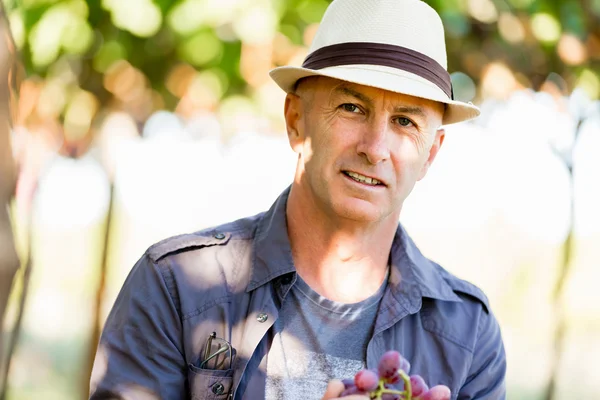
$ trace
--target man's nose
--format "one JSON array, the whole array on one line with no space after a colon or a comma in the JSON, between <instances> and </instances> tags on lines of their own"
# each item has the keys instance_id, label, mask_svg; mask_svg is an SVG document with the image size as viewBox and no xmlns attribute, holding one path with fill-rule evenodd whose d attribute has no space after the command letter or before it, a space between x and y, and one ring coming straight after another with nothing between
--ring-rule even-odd
<instances>
[{"instance_id":1,"label":"man's nose","mask_svg":"<svg viewBox=\"0 0 600 400\"><path fill-rule=\"evenodd\" d=\"M370 124L367 124L357 147L358 154L366 158L369 163L375 165L390 158L390 154L388 140L388 136L390 127L387 118L373 118Z\"/></svg>"}]
</instances>

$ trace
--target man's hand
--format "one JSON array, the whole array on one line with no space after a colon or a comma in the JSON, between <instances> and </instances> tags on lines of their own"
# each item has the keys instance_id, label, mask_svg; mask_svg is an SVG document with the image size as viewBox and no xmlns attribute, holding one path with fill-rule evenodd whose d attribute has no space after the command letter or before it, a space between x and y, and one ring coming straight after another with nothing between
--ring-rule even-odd
<instances>
[{"instance_id":1,"label":"man's hand","mask_svg":"<svg viewBox=\"0 0 600 400\"><path fill-rule=\"evenodd\" d=\"M328 385L325 393L323 396L322 400L334 400L339 399L341 394L344 390L344 384L339 380L331 380ZM369 400L369 397L360 395L350 395L352 396L343 397L344 400Z\"/></svg>"}]
</instances>

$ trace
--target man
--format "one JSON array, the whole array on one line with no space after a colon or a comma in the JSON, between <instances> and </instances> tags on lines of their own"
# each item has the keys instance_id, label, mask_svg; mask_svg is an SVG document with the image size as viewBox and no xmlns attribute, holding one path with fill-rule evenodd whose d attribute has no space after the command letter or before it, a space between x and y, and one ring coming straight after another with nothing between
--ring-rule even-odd
<instances>
[{"instance_id":1,"label":"man","mask_svg":"<svg viewBox=\"0 0 600 400\"><path fill-rule=\"evenodd\" d=\"M421 375L429 385L445 384L457 399L504 399L505 357L500 331L484 294L474 286L456 278L422 255L398 222L402 204L416 182L424 177L444 141L442 125L471 119L479 114L477 107L453 100L441 21L433 9L418 0L335 0L329 7L302 68L282 67L271 71L272 78L287 92L284 111L290 145L299 156L293 183L265 213L197 233L171 238L152 246L138 262L127 279L109 317L98 350L92 378L92 398L147 399L329 399L339 397L342 386L337 379L350 378L361 368L376 368L379 357L387 350L397 350L412 363L412 372Z\"/></svg>"}]
</instances>

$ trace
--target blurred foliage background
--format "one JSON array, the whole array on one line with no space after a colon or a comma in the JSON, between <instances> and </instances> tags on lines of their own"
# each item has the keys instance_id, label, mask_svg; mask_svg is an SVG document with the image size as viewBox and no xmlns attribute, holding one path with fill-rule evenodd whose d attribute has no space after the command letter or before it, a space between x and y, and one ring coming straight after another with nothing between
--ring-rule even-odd
<instances>
[{"instance_id":1,"label":"blurred foliage background","mask_svg":"<svg viewBox=\"0 0 600 400\"><path fill-rule=\"evenodd\" d=\"M65 152L81 151L93 133L94 124L110 109L124 109L141 124L156 110L166 108L187 115L198 109L218 110L248 99L258 112L276 121L281 121L279 109L274 105L273 87L266 73L272 66L300 63L328 2L324 0L124 0L4 0L15 40L20 50L28 79L22 90L23 106L18 122L26 125L42 123L54 127L55 134L64 137ZM458 96L471 100L488 96L502 96L519 86L539 89L552 72L561 78L555 83L565 93L580 85L595 99L600 91L600 0L439 0L429 2L440 14L446 26L449 62Z\"/></svg>"},{"instance_id":2,"label":"blurred foliage background","mask_svg":"<svg viewBox=\"0 0 600 400\"><path fill-rule=\"evenodd\" d=\"M21 258L35 260L19 343L8 377L8 399L86 399L89 371L99 329L129 269L147 246L168 235L194 230L265 209L291 178L295 159L286 149L282 112L284 94L267 76L275 65L301 65L328 0L2 0L22 66L15 79L19 94L14 100L12 143L20 175L12 211ZM594 214L598 173L597 157L576 148L575 141L583 120L599 121L600 73L600 0L427 0L439 12L445 24L449 66L457 98L483 106L481 122L453 127L457 136L447 136L448 159L439 166L406 208L406 224L426 253L459 275L480 285L489 294L503 327L509 358L509 399L546 399L550 387L564 398L594 398L599 391L596 363L584 364L580 359L600 356L599 298L590 282L597 280L598 251L592 248L600 237L598 212ZM580 158L580 204L580 234L574 238L578 220L572 214L573 158ZM22 272L15 286L5 330L11 332L18 318L19 301L26 279ZM588 133L579 149L596 149L598 123L585 125ZM446 198L444 205L432 204L432 192ZM230 199L233 189L245 199ZM568 393L577 384L577 396ZM457 240L447 243L448 233Z\"/></svg>"}]
</instances>

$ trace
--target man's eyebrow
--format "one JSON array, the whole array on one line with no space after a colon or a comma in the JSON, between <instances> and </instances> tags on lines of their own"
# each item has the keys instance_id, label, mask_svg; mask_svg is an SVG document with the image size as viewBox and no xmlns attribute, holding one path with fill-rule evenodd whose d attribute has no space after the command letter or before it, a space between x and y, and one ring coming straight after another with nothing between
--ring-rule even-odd
<instances>
[{"instance_id":1,"label":"man's eyebrow","mask_svg":"<svg viewBox=\"0 0 600 400\"><path fill-rule=\"evenodd\" d=\"M398 106L394 108L394 112L399 113L409 114L416 115L423 117L426 117L425 112L422 107L416 106Z\"/></svg>"},{"instance_id":2,"label":"man's eyebrow","mask_svg":"<svg viewBox=\"0 0 600 400\"><path fill-rule=\"evenodd\" d=\"M335 87L334 91L341 94L350 96L358 99L366 103L371 107L374 101L369 97L349 87L342 85ZM397 113L409 114L419 116L425 118L426 114L423 108L419 106L412 106L402 105L394 108L394 112Z\"/></svg>"},{"instance_id":3,"label":"man's eyebrow","mask_svg":"<svg viewBox=\"0 0 600 400\"><path fill-rule=\"evenodd\" d=\"M346 95L354 97L368 104L368 105L372 105L373 103L372 99L365 95L353 89L346 86L339 86L334 89L335 92Z\"/></svg>"}]
</instances>

